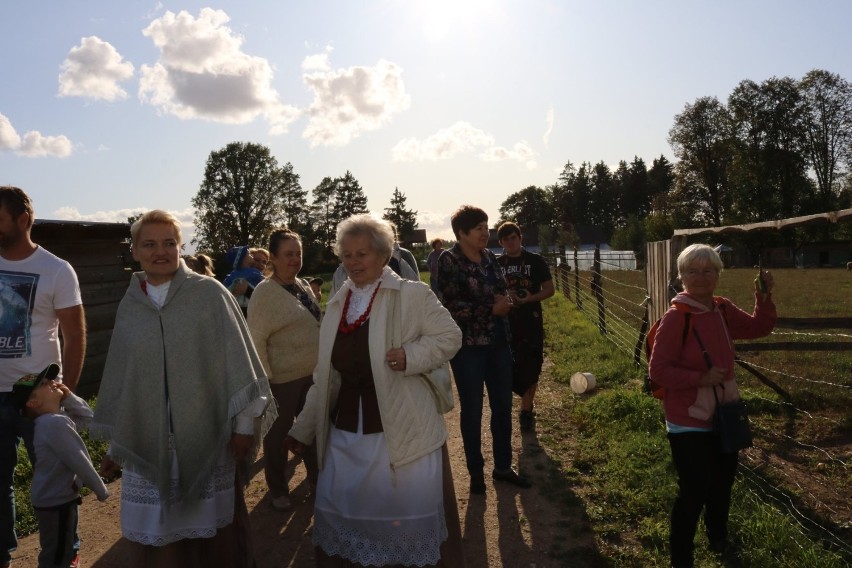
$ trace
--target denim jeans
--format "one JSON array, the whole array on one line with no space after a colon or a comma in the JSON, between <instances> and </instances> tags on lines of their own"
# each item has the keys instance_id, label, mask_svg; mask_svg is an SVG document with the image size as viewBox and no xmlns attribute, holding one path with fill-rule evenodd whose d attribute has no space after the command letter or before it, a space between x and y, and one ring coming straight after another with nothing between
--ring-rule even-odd
<instances>
[{"instance_id":1,"label":"denim jeans","mask_svg":"<svg viewBox=\"0 0 852 568\"><path fill-rule=\"evenodd\" d=\"M674 464L678 475L678 493L672 510L670 536L671 562L673 566L693 566L694 537L700 515L703 508L706 532L710 543L724 541L727 537L727 524L732 488L737 467L738 453L722 453L719 449L717 440L712 432L687 432L668 435Z\"/></svg>"},{"instance_id":2,"label":"denim jeans","mask_svg":"<svg viewBox=\"0 0 852 568\"><path fill-rule=\"evenodd\" d=\"M17 464L17 450L19 442L23 438L31 463L35 463L35 459L33 447L33 422L19 415L9 401L11 393L3 391L0 395L0 485L2 493L0 500L0 564L10 560L11 554L17 547L15 527L14 471Z\"/></svg>"},{"instance_id":3,"label":"denim jeans","mask_svg":"<svg viewBox=\"0 0 852 568\"><path fill-rule=\"evenodd\" d=\"M36 509L35 513L38 520L39 536L41 551L39 555L39 566L69 566L77 553L76 540L78 521L78 505L82 502L78 499L66 504L45 509Z\"/></svg>"},{"instance_id":4,"label":"denim jeans","mask_svg":"<svg viewBox=\"0 0 852 568\"><path fill-rule=\"evenodd\" d=\"M481 449L483 404L484 400L483 384L487 390L491 414L490 428L492 436L494 469L504 471L511 467L512 459L511 439L512 429L512 361L511 351L507 341L503 340L489 346L463 346L451 360L451 366L454 374L460 402L460 424L468 472L473 475L481 474L485 465Z\"/></svg>"}]
</instances>

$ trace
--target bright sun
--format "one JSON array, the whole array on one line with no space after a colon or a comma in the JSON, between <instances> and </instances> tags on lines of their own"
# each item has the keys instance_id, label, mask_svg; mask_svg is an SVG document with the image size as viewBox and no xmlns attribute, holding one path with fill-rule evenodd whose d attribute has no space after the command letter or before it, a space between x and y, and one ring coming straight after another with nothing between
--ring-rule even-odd
<instances>
[{"instance_id":1,"label":"bright sun","mask_svg":"<svg viewBox=\"0 0 852 568\"><path fill-rule=\"evenodd\" d=\"M442 42L452 33L467 33L476 28L478 24L486 20L491 20L499 11L500 3L493 0L430 0L430 1L418 3L416 9L421 22L422 29L426 39L432 42Z\"/></svg>"}]
</instances>

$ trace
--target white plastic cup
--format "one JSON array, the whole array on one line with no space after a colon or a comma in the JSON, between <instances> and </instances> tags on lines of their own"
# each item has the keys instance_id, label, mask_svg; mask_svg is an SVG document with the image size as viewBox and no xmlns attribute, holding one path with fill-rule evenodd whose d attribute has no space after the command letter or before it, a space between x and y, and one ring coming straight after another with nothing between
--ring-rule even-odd
<instances>
[{"instance_id":1,"label":"white plastic cup","mask_svg":"<svg viewBox=\"0 0 852 568\"><path fill-rule=\"evenodd\" d=\"M577 394L583 394L593 390L596 385L596 378L592 373L586 372L578 372L573 374L570 380L571 390Z\"/></svg>"}]
</instances>

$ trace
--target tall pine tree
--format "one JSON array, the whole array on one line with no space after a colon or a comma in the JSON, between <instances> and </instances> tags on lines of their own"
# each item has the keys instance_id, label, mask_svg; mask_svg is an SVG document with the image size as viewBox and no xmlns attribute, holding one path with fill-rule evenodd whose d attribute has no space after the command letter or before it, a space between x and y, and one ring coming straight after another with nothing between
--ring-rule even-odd
<instances>
[{"instance_id":1,"label":"tall pine tree","mask_svg":"<svg viewBox=\"0 0 852 568\"><path fill-rule=\"evenodd\" d=\"M368 212L367 203L367 198L357 180L348 169L343 177L335 179L335 192L334 213L337 223L351 216Z\"/></svg>"},{"instance_id":2,"label":"tall pine tree","mask_svg":"<svg viewBox=\"0 0 852 568\"><path fill-rule=\"evenodd\" d=\"M406 208L406 196L396 187L390 202L390 207L384 209L383 219L393 223L397 226L398 235L401 240L406 236L411 234L417 226L417 211L411 210Z\"/></svg>"}]
</instances>

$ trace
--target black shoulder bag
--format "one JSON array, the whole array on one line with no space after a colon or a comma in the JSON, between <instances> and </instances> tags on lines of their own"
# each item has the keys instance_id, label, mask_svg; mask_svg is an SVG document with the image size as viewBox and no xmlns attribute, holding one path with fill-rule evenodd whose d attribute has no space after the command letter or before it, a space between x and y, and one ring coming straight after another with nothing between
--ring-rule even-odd
<instances>
[{"instance_id":1,"label":"black shoulder bag","mask_svg":"<svg viewBox=\"0 0 852 568\"><path fill-rule=\"evenodd\" d=\"M716 407L713 419L713 430L716 435L721 453L735 453L742 449L753 447L753 440L746 403L741 399L733 402L725 403L720 403L718 397L715 384L713 390ZM694 327L693 332L702 351L708 369L712 368L712 361Z\"/></svg>"}]
</instances>

